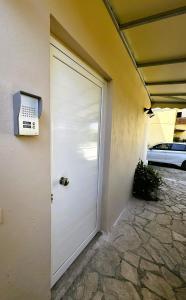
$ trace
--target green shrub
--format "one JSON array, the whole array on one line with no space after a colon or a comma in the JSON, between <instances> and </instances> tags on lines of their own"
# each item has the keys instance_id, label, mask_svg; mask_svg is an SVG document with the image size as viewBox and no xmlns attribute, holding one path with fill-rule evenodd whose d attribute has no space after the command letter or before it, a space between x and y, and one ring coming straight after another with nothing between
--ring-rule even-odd
<instances>
[{"instance_id":1,"label":"green shrub","mask_svg":"<svg viewBox=\"0 0 186 300\"><path fill-rule=\"evenodd\" d=\"M173 140L175 142L180 142L180 138L178 137L174 137Z\"/></svg>"},{"instance_id":2,"label":"green shrub","mask_svg":"<svg viewBox=\"0 0 186 300\"><path fill-rule=\"evenodd\" d=\"M133 194L135 197L142 198L146 200L157 200L157 193L158 189L163 182L161 177L157 171L156 171L151 167L147 165L144 165L143 161L140 160L136 168L134 177L133 190Z\"/></svg>"}]
</instances>

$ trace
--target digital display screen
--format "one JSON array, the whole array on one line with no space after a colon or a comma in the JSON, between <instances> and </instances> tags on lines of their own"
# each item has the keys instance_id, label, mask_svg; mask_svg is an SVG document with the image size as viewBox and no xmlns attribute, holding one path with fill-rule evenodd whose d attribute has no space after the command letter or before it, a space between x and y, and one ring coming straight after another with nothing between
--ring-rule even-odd
<instances>
[{"instance_id":1,"label":"digital display screen","mask_svg":"<svg viewBox=\"0 0 186 300\"><path fill-rule=\"evenodd\" d=\"M31 122L25 121L23 121L23 124L30 125L31 125Z\"/></svg>"}]
</instances>

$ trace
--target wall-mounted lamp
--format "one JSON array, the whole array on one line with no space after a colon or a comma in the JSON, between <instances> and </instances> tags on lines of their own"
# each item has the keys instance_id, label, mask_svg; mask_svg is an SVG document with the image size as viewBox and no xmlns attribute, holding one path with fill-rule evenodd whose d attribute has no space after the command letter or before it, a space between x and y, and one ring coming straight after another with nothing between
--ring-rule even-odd
<instances>
[{"instance_id":1,"label":"wall-mounted lamp","mask_svg":"<svg viewBox=\"0 0 186 300\"><path fill-rule=\"evenodd\" d=\"M151 108L147 109L149 108L144 108L144 113L145 111L147 115L151 118L154 116L155 116Z\"/></svg>"}]
</instances>

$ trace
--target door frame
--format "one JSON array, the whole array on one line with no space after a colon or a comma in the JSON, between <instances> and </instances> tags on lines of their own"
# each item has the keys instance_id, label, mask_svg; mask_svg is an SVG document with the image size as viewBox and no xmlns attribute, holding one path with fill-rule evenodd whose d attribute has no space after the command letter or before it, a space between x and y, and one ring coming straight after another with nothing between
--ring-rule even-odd
<instances>
[{"instance_id":1,"label":"door frame","mask_svg":"<svg viewBox=\"0 0 186 300\"><path fill-rule=\"evenodd\" d=\"M103 176L104 163L104 159L106 130L106 110L107 104L106 106L107 100L106 102L107 94L107 82L81 59L73 53L60 42L55 38L51 36L50 39L50 69L52 66L52 61L55 54L56 49L59 51L74 63L76 64L78 69L87 73L87 78L91 80L102 89L102 98L100 110L100 117L99 140L99 145L98 168L98 185L97 208L97 222L95 230L88 237L79 247L72 256L67 259L67 260L59 269L55 274L52 274L52 254L53 256L52 248L51 244L51 288L55 284L64 273L83 250L93 238L97 232L101 230L102 205ZM50 146L52 149L52 130L50 129L51 133ZM50 122L52 122L52 113L50 108ZM52 166L52 151L50 151L51 154L50 163ZM52 173L51 175L51 184L52 182ZM52 183L51 185L51 194L52 192ZM51 213L52 211L52 202L51 204ZM49 101L52 101L51 96ZM51 80L50 85L51 87Z\"/></svg>"}]
</instances>

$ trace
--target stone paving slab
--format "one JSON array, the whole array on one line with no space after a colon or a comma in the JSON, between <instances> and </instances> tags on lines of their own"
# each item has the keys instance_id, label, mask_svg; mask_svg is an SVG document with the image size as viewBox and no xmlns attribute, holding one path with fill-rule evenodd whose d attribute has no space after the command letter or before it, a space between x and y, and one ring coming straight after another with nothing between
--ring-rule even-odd
<instances>
[{"instance_id":1,"label":"stone paving slab","mask_svg":"<svg viewBox=\"0 0 186 300\"><path fill-rule=\"evenodd\" d=\"M186 172L176 169L172 169L156 167L164 178L164 184L161 188L159 195L160 201L157 202L132 199L129 204L127 209L119 221L113 228L111 233L107 239L102 242L95 252L93 256L68 290L62 299L67 300L140 300L186 300L186 193Z\"/></svg>"}]
</instances>

